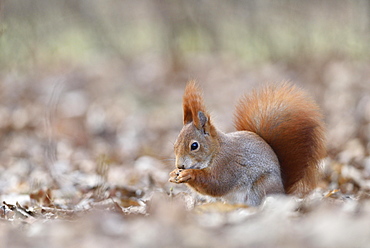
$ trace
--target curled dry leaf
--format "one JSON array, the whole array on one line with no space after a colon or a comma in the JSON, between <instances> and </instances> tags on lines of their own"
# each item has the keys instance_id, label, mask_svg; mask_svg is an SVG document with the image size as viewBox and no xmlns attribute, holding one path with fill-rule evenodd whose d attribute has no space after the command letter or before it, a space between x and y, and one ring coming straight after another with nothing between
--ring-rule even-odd
<instances>
[{"instance_id":1,"label":"curled dry leaf","mask_svg":"<svg viewBox=\"0 0 370 248\"><path fill-rule=\"evenodd\" d=\"M35 192L30 194L30 199L33 200L34 200L39 204L43 206L47 206L49 207L53 205L52 202L52 192L50 188L49 188L45 190L43 189L41 189Z\"/></svg>"}]
</instances>

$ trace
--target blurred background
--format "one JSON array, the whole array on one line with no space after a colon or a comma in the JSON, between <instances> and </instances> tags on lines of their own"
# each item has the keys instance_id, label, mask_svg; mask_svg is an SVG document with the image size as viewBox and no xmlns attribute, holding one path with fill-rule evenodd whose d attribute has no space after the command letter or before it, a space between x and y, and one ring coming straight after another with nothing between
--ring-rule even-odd
<instances>
[{"instance_id":1,"label":"blurred background","mask_svg":"<svg viewBox=\"0 0 370 248\"><path fill-rule=\"evenodd\" d=\"M263 0L243 1L199 0L107 1L43 0L26 1L20 0L0 0L0 176L0 194L31 191L43 187L63 188L78 185L94 185L96 173L102 173L99 165L109 165L104 175L106 180L113 184L142 186L151 183L149 179L143 182L140 172L146 170L161 187L167 187L167 174L173 167L173 144L182 126L181 99L186 80L197 79L204 90L206 103L212 112L216 125L224 131L233 131L232 116L235 102L245 92L264 83L291 81L310 92L323 109L328 131L328 164L354 167L370 176L370 45L370 0L351 1L347 0L281 1ZM338 187L338 182L328 180L325 186ZM357 187L352 185L344 190L350 191Z\"/></svg>"},{"instance_id":2,"label":"blurred background","mask_svg":"<svg viewBox=\"0 0 370 248\"><path fill-rule=\"evenodd\" d=\"M0 0L0 202L0 245L15 247L116 247L157 247L178 247L180 243L188 247L265 247L319 247L367 247L369 243L370 189L370 0L279 0L185 0L143 0L139 1L113 0ZM327 130L328 155L323 164L323 177L315 196L298 202L288 198L267 201L267 207L260 209L239 209L227 215L222 209L207 214L202 211L185 211L184 205L195 206L183 193L187 187L168 184L168 173L174 169L173 143L182 127L182 95L188 79L197 79L204 91L204 97L216 125L226 133L234 130L232 121L234 106L239 97L262 84L290 81L307 90L323 109ZM184 196L189 201L177 202L175 198ZM75 221L77 216L87 216L84 220ZM73 221L49 221L58 219Z\"/></svg>"}]
</instances>

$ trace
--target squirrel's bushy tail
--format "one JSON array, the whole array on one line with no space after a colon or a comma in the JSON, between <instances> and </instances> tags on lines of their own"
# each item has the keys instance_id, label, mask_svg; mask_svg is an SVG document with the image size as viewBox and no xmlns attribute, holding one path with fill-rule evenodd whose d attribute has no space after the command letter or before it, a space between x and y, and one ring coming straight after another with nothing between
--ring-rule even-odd
<instances>
[{"instance_id":1,"label":"squirrel's bushy tail","mask_svg":"<svg viewBox=\"0 0 370 248\"><path fill-rule=\"evenodd\" d=\"M262 137L272 148L276 154L279 160L284 188L287 193L299 192L304 193L312 189L317 185L318 179L319 162L325 155L324 123L321 112L317 104L303 91L288 83L284 83L279 85L271 85L266 87L259 91L255 91L243 97L236 108L235 117L235 126L238 131L250 131L255 133Z\"/></svg>"}]
</instances>

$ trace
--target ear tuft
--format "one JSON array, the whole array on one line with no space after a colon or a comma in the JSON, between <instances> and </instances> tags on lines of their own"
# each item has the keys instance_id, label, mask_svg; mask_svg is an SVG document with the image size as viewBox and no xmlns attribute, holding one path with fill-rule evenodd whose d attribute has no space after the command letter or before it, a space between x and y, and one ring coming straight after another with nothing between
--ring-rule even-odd
<instances>
[{"instance_id":1,"label":"ear tuft","mask_svg":"<svg viewBox=\"0 0 370 248\"><path fill-rule=\"evenodd\" d=\"M196 128L206 134L213 136L217 135L216 129L211 122L210 117L204 105L202 93L195 81L189 81L185 89L185 92L183 98L183 108L184 120L183 118L184 125L193 122Z\"/></svg>"},{"instance_id":2,"label":"ear tuft","mask_svg":"<svg viewBox=\"0 0 370 248\"><path fill-rule=\"evenodd\" d=\"M183 98L183 124L185 125L189 123L198 119L198 112L201 111L205 113L206 113L205 107L204 106L202 93L198 86L196 82L192 80L188 82L185 91Z\"/></svg>"}]
</instances>

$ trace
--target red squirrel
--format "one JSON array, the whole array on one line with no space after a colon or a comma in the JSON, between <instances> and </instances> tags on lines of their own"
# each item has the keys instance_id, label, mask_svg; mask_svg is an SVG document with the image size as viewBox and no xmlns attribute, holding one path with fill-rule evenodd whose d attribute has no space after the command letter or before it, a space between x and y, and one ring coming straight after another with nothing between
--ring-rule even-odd
<instances>
[{"instance_id":1,"label":"red squirrel","mask_svg":"<svg viewBox=\"0 0 370 248\"><path fill-rule=\"evenodd\" d=\"M177 184L184 183L199 193L215 197L219 197L231 203L238 203L254 206L260 205L267 194L293 193L304 194L316 187L319 177L319 168L320 160L326 155L325 146L323 117L318 106L304 91L289 83L267 86L258 91L254 91L242 98L237 105L234 116L236 132L224 133L216 128L212 122L210 115L205 108L202 93L195 81L190 81L186 87L183 99L183 127L174 145L174 149L176 157L176 169L171 172L169 181Z\"/></svg>"}]
</instances>

